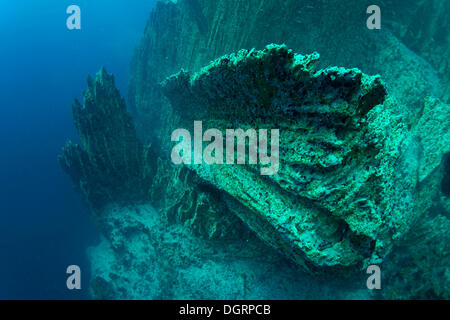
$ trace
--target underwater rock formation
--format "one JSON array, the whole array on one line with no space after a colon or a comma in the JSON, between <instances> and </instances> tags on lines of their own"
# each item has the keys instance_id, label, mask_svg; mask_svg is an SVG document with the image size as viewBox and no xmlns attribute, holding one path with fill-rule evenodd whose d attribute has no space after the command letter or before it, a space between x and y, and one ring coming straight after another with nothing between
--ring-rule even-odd
<instances>
[{"instance_id":1,"label":"underwater rock formation","mask_svg":"<svg viewBox=\"0 0 450 320\"><path fill-rule=\"evenodd\" d=\"M110 76L103 69L94 81L90 79L84 105L74 104L74 117L82 145L67 144L60 162L97 214L96 218L105 238L99 246L91 250L93 296L101 298L255 298L308 298L299 289L317 278L308 277L299 269L331 277L353 276L369 263L382 264L384 298L449 298L450 284L448 267L450 200L449 97L445 42L429 41L430 35L448 37L447 23L439 19L447 10L439 0L421 0L422 4L432 3L440 8L432 18L433 24L415 29L413 23L419 11L400 8L409 6L389 3L399 19L388 16L387 26L378 31L369 31L365 25L365 10L371 2L357 0L341 1L180 0L157 2L133 59L129 99L136 123L132 122ZM208 128L280 128L280 170L276 176L260 176L258 165L196 165L174 166L169 159L171 146L170 135L175 128L191 128L193 120L201 120ZM358 296L366 298L365 285L361 280ZM136 136L153 146L146 149ZM413 34L417 41L404 43ZM330 67L338 64L353 69ZM316 51L322 54L299 55ZM316 298L321 296L310 287ZM340 288L349 286L333 283Z\"/></svg>"},{"instance_id":2,"label":"underwater rock formation","mask_svg":"<svg viewBox=\"0 0 450 320\"><path fill-rule=\"evenodd\" d=\"M368 74L380 74L383 78L390 94L394 94L399 102L414 113L423 105L423 100L428 94L439 98L443 95L438 73L428 62L412 51L392 33L391 29L384 27L379 31L368 30L366 26L366 8L374 3L370 1L353 0L339 1L293 0L283 1L267 0L263 2L259 0L195 0L197 11L193 12L191 1L180 0L176 1L159 1L151 14L140 44L136 50L132 65L132 76L129 95L130 107L136 116L139 135L146 140L154 141L156 137L161 137L161 123L171 110L162 107L164 103L161 92L158 88L159 82L182 69L195 72L220 56L243 49L255 48L261 50L269 43L284 43L294 51L303 53L320 52L321 58L318 67L336 66L356 67ZM399 7L411 7L407 3ZM198 20L205 21L199 26Z\"/></svg>"},{"instance_id":3,"label":"underwater rock formation","mask_svg":"<svg viewBox=\"0 0 450 320\"><path fill-rule=\"evenodd\" d=\"M101 212L103 207L112 203L121 205L151 202L167 222L184 224L196 235L208 238L233 238L244 235L248 232L234 215L225 208L220 199L220 193L205 189L201 180L184 168L174 167L162 159L155 153L156 147L144 146L136 136L135 128L131 117L127 111L125 103L115 86L113 77L102 68L95 79L88 78L88 88L84 93L84 102L82 106L77 100L73 106L74 123L81 141L81 146L68 141L59 158L60 164L73 181L76 188L90 207L96 212Z\"/></svg>"},{"instance_id":4,"label":"underwater rock formation","mask_svg":"<svg viewBox=\"0 0 450 320\"><path fill-rule=\"evenodd\" d=\"M164 221L168 224L179 224L184 226L193 234L199 237L209 239L221 239L225 241L233 239L245 238L250 232L240 220L227 208L223 198L226 196L221 191L214 188L192 171L184 167L175 167L166 159L158 157L157 161L156 170L149 192L149 196L150 202L159 213Z\"/></svg>"},{"instance_id":5,"label":"underwater rock formation","mask_svg":"<svg viewBox=\"0 0 450 320\"><path fill-rule=\"evenodd\" d=\"M435 207L429 214L423 216L421 220L414 224L410 233L397 247L394 255L388 258L384 265L387 285L384 291L384 296L389 299L450 299L450 222L449 215L450 211L443 212L439 207Z\"/></svg>"},{"instance_id":6,"label":"underwater rock formation","mask_svg":"<svg viewBox=\"0 0 450 320\"><path fill-rule=\"evenodd\" d=\"M272 249L264 245L252 234L243 235L237 240L204 240L193 235L190 230L179 224L167 224L164 218L149 205L126 206L111 205L103 209L100 215L99 224L105 237L99 246L89 249L93 277L91 284L92 296L98 299L349 299L357 297L361 299L370 299L370 293L360 286L366 281L358 276L345 279L339 278L332 274L319 278L315 278L301 271L295 264L291 263Z\"/></svg>"},{"instance_id":7,"label":"underwater rock formation","mask_svg":"<svg viewBox=\"0 0 450 320\"><path fill-rule=\"evenodd\" d=\"M419 54L431 64L436 70L441 80L443 96L442 98L444 102L450 103L450 61L448 52L450 45L450 6L449 0L417 0L412 6L409 1L387 0L382 0L381 3L390 9L384 11L385 16L384 21L394 33L397 36L410 48Z\"/></svg>"},{"instance_id":8,"label":"underwater rock formation","mask_svg":"<svg viewBox=\"0 0 450 320\"><path fill-rule=\"evenodd\" d=\"M391 299L450 299L450 194L446 186L450 186L450 168L448 159L450 159L450 105L444 104L438 99L430 97L426 99L421 117L412 130L414 136L418 138L421 148L418 175L419 182L414 193L416 201L416 210L421 213L412 221L410 230L403 239L397 243L395 250L387 259L383 265L387 285L383 293L384 297Z\"/></svg>"},{"instance_id":9,"label":"underwater rock formation","mask_svg":"<svg viewBox=\"0 0 450 320\"><path fill-rule=\"evenodd\" d=\"M422 160L419 179L422 181L430 175L435 170L440 166L443 159L444 154L450 152L450 106L435 98L431 97L427 97L425 101L421 117L416 126L416 133L419 137L424 150Z\"/></svg>"},{"instance_id":10,"label":"underwater rock formation","mask_svg":"<svg viewBox=\"0 0 450 320\"><path fill-rule=\"evenodd\" d=\"M270 45L264 51L246 50L220 58L193 75L182 72L166 80L163 86L177 116L169 131L178 128L191 127L194 120L203 119L204 126L221 130L228 128L280 128L280 170L278 175L263 177L255 167L239 165L193 165L188 167L216 188L228 194L239 204L239 208L232 210L261 238L308 269L317 266L347 266L378 261L388 253L393 238L398 237L406 230L400 222L405 208L395 199L400 188L393 182L394 165L398 157L398 150L406 130L382 105L385 99L386 91L379 77L370 77L356 69L332 68L315 71L314 66L318 59L318 54L302 56L282 46Z\"/></svg>"},{"instance_id":11,"label":"underwater rock formation","mask_svg":"<svg viewBox=\"0 0 450 320\"><path fill-rule=\"evenodd\" d=\"M146 199L146 193L148 189L156 166L155 157L151 152L151 148L145 148L137 138L132 119L128 113L123 99L114 84L113 76L102 69L96 76L95 80L89 76L88 81L88 88L84 93L84 100L83 105L76 100L72 107L75 126L81 141L80 145L68 141L59 159L60 164L72 179L76 187L81 193L84 200L95 210L100 209L105 205L114 202L120 203L134 201L142 201Z\"/></svg>"}]
</instances>

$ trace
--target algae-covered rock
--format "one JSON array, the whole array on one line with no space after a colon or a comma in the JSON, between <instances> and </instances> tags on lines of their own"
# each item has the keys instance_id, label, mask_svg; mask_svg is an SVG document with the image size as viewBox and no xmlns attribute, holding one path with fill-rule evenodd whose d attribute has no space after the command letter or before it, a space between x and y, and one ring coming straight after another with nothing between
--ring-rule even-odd
<instances>
[{"instance_id":1,"label":"algae-covered rock","mask_svg":"<svg viewBox=\"0 0 450 320\"><path fill-rule=\"evenodd\" d=\"M88 83L84 104L74 103L74 119L81 141L80 145L68 142L59 161L97 214L96 220L105 238L101 245L91 250L93 295L100 298L308 298L300 288L313 280L298 270L323 271L320 276L340 277L342 269L348 275L369 264L381 265L383 273L383 296L389 298L449 298L449 254L450 178L448 90L448 8L443 0L421 0L417 7L403 1L380 1L383 19L381 31L366 28L366 9L372 1L296 0L167 0L158 2L153 10L132 62L129 102L136 121L134 125L111 77L103 70ZM175 165L170 161L171 133L178 128L191 129L195 120L202 121L204 129L279 129L279 167L273 175L261 175L261 165ZM424 9L436 8L426 21L419 19ZM152 149L146 148L137 138L135 127L143 141L152 143ZM317 283L310 290L318 298ZM137 204L150 203L154 209ZM268 43L287 43L282 46ZM320 52L307 55L297 53Z\"/></svg>"},{"instance_id":2,"label":"algae-covered rock","mask_svg":"<svg viewBox=\"0 0 450 320\"><path fill-rule=\"evenodd\" d=\"M77 145L70 141L65 146L59 160L62 167L71 177L76 187L81 193L84 199L92 208L97 209L111 202L136 201L143 201L151 182L151 173L155 166L155 157L149 148L145 148L137 138L133 122L126 109L125 103L115 86L113 76L106 73L104 68L94 78L88 78L88 88L84 93L84 101L82 105L76 100L72 107L74 122L82 145Z\"/></svg>"},{"instance_id":3,"label":"algae-covered rock","mask_svg":"<svg viewBox=\"0 0 450 320\"><path fill-rule=\"evenodd\" d=\"M418 18L414 15L417 11L411 12L410 7L414 7L406 1L390 1L382 5L382 30L369 30L366 25L367 18L366 9L375 3L369 0L348 0L344 1L324 0L289 0L285 1L269 0L179 0L175 2L158 2L151 14L140 44L137 48L132 63L130 90L130 106L136 115L139 135L150 141L163 136L160 131L162 122L170 111L164 107L164 100L158 86L159 82L182 69L194 72L221 56L243 49L255 48L261 50L269 43L284 43L296 52L304 53L318 51L321 55L320 67L334 66L357 67L365 73L381 75L390 94L395 95L404 108L415 112L420 108L426 95L431 95L440 98L443 94L439 76L448 76L448 72L438 71L426 60L413 51L397 38L388 24L389 16L403 17L410 30L420 34L420 30L414 29ZM446 56L437 41L429 43L436 56L440 53L441 60L445 60Z\"/></svg>"},{"instance_id":4,"label":"algae-covered rock","mask_svg":"<svg viewBox=\"0 0 450 320\"><path fill-rule=\"evenodd\" d=\"M389 250L393 237L399 237L405 229L397 223L407 208L396 206L399 187L394 185L394 165L398 158L400 145L405 136L405 127L395 119L383 105L387 93L380 78L368 76L356 69L332 68L313 70L318 54L301 56L283 46L271 45L264 50L242 50L235 54L224 56L193 75L183 72L167 79L162 86L179 120L171 124L171 129L191 127L194 120L203 120L203 126L223 130L230 128L275 128L280 130L280 168L278 174L263 177L255 166L231 165L193 165L188 167L218 189L223 191L242 206L237 210L228 200L230 208L264 240L307 268L314 266L339 266L362 265L362 261L379 261Z\"/></svg>"},{"instance_id":5,"label":"algae-covered rock","mask_svg":"<svg viewBox=\"0 0 450 320\"><path fill-rule=\"evenodd\" d=\"M433 97L428 97L425 102L421 117L416 127L416 131L421 140L421 144L423 147L423 155L420 168L420 181L424 180L428 175L440 165L443 158L443 155L450 151L450 106Z\"/></svg>"},{"instance_id":6,"label":"algae-covered rock","mask_svg":"<svg viewBox=\"0 0 450 320\"><path fill-rule=\"evenodd\" d=\"M448 192L450 184L449 147L449 120L450 114L449 106L443 103L439 99L428 97L425 101L423 110L420 118L412 128L408 151L404 152L405 163L413 163L412 167L417 173L416 177L417 183L411 195L415 202L414 215L404 215L410 218L409 225L409 230L401 240L396 242L396 246L383 264L385 287L383 291L383 297L390 299L450 299L450 275L449 271L450 259L450 196ZM413 174L401 174L402 181L407 181ZM410 155L410 150L415 150L416 156Z\"/></svg>"},{"instance_id":7,"label":"algae-covered rock","mask_svg":"<svg viewBox=\"0 0 450 320\"><path fill-rule=\"evenodd\" d=\"M184 225L193 234L199 237L209 239L222 239L224 240L245 238L251 232L245 226L227 207L224 201L224 195L218 190L202 179L194 172L184 167L172 165L169 161L162 158L157 158L156 171L149 192L149 200L167 223Z\"/></svg>"}]
</instances>

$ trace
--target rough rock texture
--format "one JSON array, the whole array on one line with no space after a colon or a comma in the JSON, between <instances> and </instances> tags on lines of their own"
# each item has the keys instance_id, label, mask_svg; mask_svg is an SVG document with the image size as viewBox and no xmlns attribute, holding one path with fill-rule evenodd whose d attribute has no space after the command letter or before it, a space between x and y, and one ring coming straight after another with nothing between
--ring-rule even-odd
<instances>
[{"instance_id":1,"label":"rough rock texture","mask_svg":"<svg viewBox=\"0 0 450 320\"><path fill-rule=\"evenodd\" d=\"M419 138L421 149L422 147L418 173L420 182L415 193L417 211L421 212L411 224L410 232L398 243L397 247L384 264L387 287L383 293L385 298L396 299L450 299L450 164L450 146L449 142L450 106L434 98L428 98L421 117L412 132Z\"/></svg>"},{"instance_id":2,"label":"rough rock texture","mask_svg":"<svg viewBox=\"0 0 450 320\"><path fill-rule=\"evenodd\" d=\"M88 88L84 93L84 100L83 105L76 101L73 105L73 118L82 145L69 141L63 149L59 161L64 170L70 175L76 187L81 193L84 200L95 210L100 209L105 205L112 202L125 202L145 200L145 194L151 182L150 178L155 168L155 157L151 152L149 148L145 148L137 138L133 122L126 109L125 103L115 86L113 76L107 74L103 68L96 76L95 80L89 76L88 83Z\"/></svg>"},{"instance_id":3,"label":"rough rock texture","mask_svg":"<svg viewBox=\"0 0 450 320\"><path fill-rule=\"evenodd\" d=\"M440 0L420 0L417 7L403 1L381 1L384 26L378 31L366 29L366 8L373 2L356 0L339 1L329 0L180 0L158 2L152 13L133 61L129 98L139 137L152 144L152 150L141 146L121 98L104 70L89 86L84 105L74 104L74 116L82 143L80 147L70 143L65 148L61 163L89 203L96 208L97 218L105 238L101 245L91 250L94 297L102 298L309 298L301 288L308 284L313 298L367 298L364 281L360 281L361 268L369 263L381 264L384 278L382 296L389 298L449 298L448 223L450 212L450 179L448 87L448 6ZM258 166L174 166L169 161L170 134L175 127L191 128L193 120L203 120L205 128L281 128L279 175L261 177ZM427 23L415 23L425 8L435 8ZM337 281L330 283L328 277L341 277L345 272L354 286ZM308 271L325 271L318 280L301 272L299 266ZM135 205L148 201L157 208L158 215L146 206ZM286 43L292 51L283 46L266 46L270 43ZM332 64L358 69L328 68ZM329 290L329 295L316 292L314 288ZM322 54L298 55L317 51Z\"/></svg>"},{"instance_id":4,"label":"rough rock texture","mask_svg":"<svg viewBox=\"0 0 450 320\"><path fill-rule=\"evenodd\" d=\"M380 74L385 81L388 91L396 96L398 100L413 112L420 109L426 96L430 94L439 98L443 95L437 71L428 62L411 50L394 36L391 30L383 24L383 29L375 31L366 28L366 8L374 3L370 1L352 0L341 1L327 0L289 0L285 1L263 0L180 0L175 3L170 1L158 2L150 17L140 45L137 49L132 65L132 80L130 86L130 105L137 117L139 134L146 139L151 140L161 135L160 122L170 110L163 107L162 95L158 87L159 82L182 69L195 72L220 56L243 49L263 49L268 43L284 43L296 52L303 53L320 52L321 58L320 67L335 66L356 67L368 74ZM393 11L404 12L403 7L410 7L409 3L398 5L387 4L382 13ZM193 3L197 9L192 9Z\"/></svg>"},{"instance_id":5,"label":"rough rock texture","mask_svg":"<svg viewBox=\"0 0 450 320\"><path fill-rule=\"evenodd\" d=\"M166 80L164 90L180 120L168 126L172 131L178 128L190 128L195 119L205 119L202 126L223 131L227 128L280 128L280 172L273 176L262 176L259 170L241 165L194 165L189 167L216 188L225 192L246 208L235 211L261 238L307 268L318 266L345 266L378 261L389 251L392 237L398 237L407 229L401 221L407 207L401 206L396 196L400 188L393 180L394 165L398 157L398 148L407 130L382 106L386 93L380 78L367 76L356 69L331 68L315 71L314 65L318 59L317 54L303 56L294 53L285 46L270 45L264 51L246 50L219 59L192 76L183 72Z\"/></svg>"},{"instance_id":6,"label":"rough rock texture","mask_svg":"<svg viewBox=\"0 0 450 320\"><path fill-rule=\"evenodd\" d=\"M251 232L228 208L224 202L225 195L221 192L213 187L193 172L185 167L175 167L167 160L158 157L155 175L149 191L149 200L162 216L163 220L170 224L180 224L189 229L191 233L202 238L211 239L222 239L224 240L244 238Z\"/></svg>"},{"instance_id":7,"label":"rough rock texture","mask_svg":"<svg viewBox=\"0 0 450 320\"><path fill-rule=\"evenodd\" d=\"M422 181L442 163L443 155L450 151L450 106L440 101L439 99L428 97L425 102L422 114L416 128L417 134L420 138L423 149L423 155L420 167L420 175L419 179Z\"/></svg>"},{"instance_id":8,"label":"rough rock texture","mask_svg":"<svg viewBox=\"0 0 450 320\"><path fill-rule=\"evenodd\" d=\"M436 116L437 104L429 101L448 100L449 91L447 66L448 36L448 21L445 17L449 2L436 0L424 0L417 6L405 1L383 1L381 5L383 22L381 31L369 31L365 26L365 8L373 3L361 1L286 1L282 2L237 0L225 1L182 1L161 3L153 11L133 63L133 80L131 84L132 104L138 119L146 119L139 124L141 136L148 139L164 140L177 117L156 88L159 81L182 68L195 72L218 56L244 48L262 48L269 42L284 42L296 52L321 52L320 66L334 65L355 66L370 74L381 73L389 93L385 107L391 111L393 120L413 129L401 144L393 180L402 182L397 192L400 203L391 203L405 211L395 219L394 228L405 233L433 205L441 186L442 172L435 168L442 160L448 129L444 126L427 126L428 121ZM430 13L431 24L424 22L422 18L424 9ZM410 43L412 33L418 39ZM198 10L191 10L193 2ZM431 135L436 130L442 134Z\"/></svg>"}]
</instances>

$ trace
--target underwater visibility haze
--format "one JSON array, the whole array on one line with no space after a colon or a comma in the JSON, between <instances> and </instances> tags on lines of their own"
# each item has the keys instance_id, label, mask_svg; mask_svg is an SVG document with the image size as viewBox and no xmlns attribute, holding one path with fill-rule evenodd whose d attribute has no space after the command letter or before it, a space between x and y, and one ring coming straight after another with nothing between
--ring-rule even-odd
<instances>
[{"instance_id":1,"label":"underwater visibility haze","mask_svg":"<svg viewBox=\"0 0 450 320\"><path fill-rule=\"evenodd\" d=\"M3 153L1 158L0 299L427 299L450 299L450 0L343 0L237 0L29 1L1 1L0 35L2 39L1 116L0 136Z\"/></svg>"},{"instance_id":2,"label":"underwater visibility haze","mask_svg":"<svg viewBox=\"0 0 450 320\"><path fill-rule=\"evenodd\" d=\"M87 75L104 66L119 77L116 84L125 93L127 89L129 63L134 47L139 40L150 11L156 1L134 1L132 6L125 1L76 1L83 9L84 18L81 30L69 31L66 26L66 9L73 2L57 0L33 1L29 0L11 1L0 1L0 37L2 41L0 53L2 72L0 91L2 95L0 137L2 151L0 170L1 181L0 266L0 299L10 299L89 298L88 279L84 283L87 290L69 291L66 286L66 267L77 263L88 276L89 272L89 262L86 257L86 248L98 242L99 234L89 216L87 209L73 189L71 182L60 168L56 158L67 137L77 138L72 121L71 106L73 99L80 96L85 87Z\"/></svg>"}]
</instances>

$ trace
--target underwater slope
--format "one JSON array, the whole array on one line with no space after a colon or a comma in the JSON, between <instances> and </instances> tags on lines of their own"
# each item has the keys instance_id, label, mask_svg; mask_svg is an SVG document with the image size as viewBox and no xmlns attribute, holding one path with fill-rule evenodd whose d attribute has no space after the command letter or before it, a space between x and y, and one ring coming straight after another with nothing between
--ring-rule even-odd
<instances>
[{"instance_id":1,"label":"underwater slope","mask_svg":"<svg viewBox=\"0 0 450 320\"><path fill-rule=\"evenodd\" d=\"M347 18L350 26L357 21L350 15L338 15L351 1L336 9L325 1L318 5L297 1L283 3L290 12L305 10L319 16L328 27L316 26L305 31L302 25L309 18L284 21L271 1L160 1L152 14L133 62L133 80L130 87L130 102L136 116L136 124L140 137L153 143L151 151L136 142L136 134L122 103L121 112L108 113L108 108L116 108L118 98L114 93L96 101L102 107L86 109L86 118L101 119L101 130L89 130L89 122L77 130L89 136L77 152L65 152L63 163L77 185L100 192L92 198L83 195L91 205L99 202L98 219L106 238L101 247L93 250L94 294L98 297L203 297L202 292L209 298L220 297L226 281L217 286L206 284L201 290L191 285L187 291L170 291L168 282L158 285L156 291L141 292L126 282L150 288L167 274L211 261L210 251L201 249L215 244L222 257L211 262L216 268L239 256L239 284L246 288L238 297L270 298L259 287L270 283L246 281L259 277L254 265L254 251L266 257L265 263L276 261L280 271L292 265L263 243L297 263L296 271L286 272L284 280L301 274L300 269L341 277L344 272L353 276L368 263L383 263L383 270L388 270L385 297L448 297L448 248L443 241L448 238L448 196L446 192L449 119L449 109L439 75L428 62L407 47L391 31L374 35L360 28L350 36L350 28L331 36L324 34ZM248 166L174 166L169 162L170 134L175 128L192 126L193 120L202 120L211 127L224 128L231 122L234 127L280 127L280 170L278 175L262 178L257 167ZM170 244L182 246L192 236L198 246L186 249L181 262L168 254L158 261L163 264L151 275L146 267L154 265L154 249L162 250ZM172 279L175 284L185 283L189 273L193 282L203 279L210 271L180 273ZM384 83L355 69L320 68L328 64L357 65L365 72L381 73ZM422 274L422 287L413 289L397 279L400 273L407 279ZM136 150L139 159L152 154L147 160L139 160L124 176L120 168L136 156L125 150ZM289 298L292 292L286 284L276 297ZM152 204L159 212L155 216L150 209L139 209L136 204ZM108 84L108 92L114 92L114 83L102 81L104 70L95 82ZM287 42L295 51L274 44L264 48L269 42ZM302 56L294 52L310 52L321 50L322 63L316 54ZM133 130L125 135L110 134L123 131L122 125ZM300 282L315 281L302 275ZM163 231L153 227L156 218ZM236 51L244 47L263 49ZM209 63L220 55L237 51ZM423 218L427 221L427 228L421 228ZM72 172L93 172L83 176ZM105 267L101 257L111 261ZM100 174L101 169L116 175ZM180 228L177 236L171 228ZM103 188L91 188L96 183ZM189 74L180 68L192 70Z\"/></svg>"},{"instance_id":2,"label":"underwater slope","mask_svg":"<svg viewBox=\"0 0 450 320\"><path fill-rule=\"evenodd\" d=\"M160 123L165 117L165 110L161 108L161 93L157 88L158 83L181 69L196 71L218 57L243 49L255 48L260 50L270 43L285 44L296 52L303 53L319 52L321 56L320 67L334 66L357 67L367 74L382 74L389 92L393 94L412 111L420 109L426 96L431 95L442 98L444 94L448 95L449 87L443 85L447 80L441 80L450 73L433 68L430 62L414 52L395 36L391 28L384 27L379 31L368 30L365 24L367 17L365 13L366 8L373 3L369 1L352 0L340 1L290 0L281 2L273 0L188 0L174 1L160 1L152 12L140 45L137 49L132 64L132 80L130 86L130 106L138 119L137 127L140 135L150 140L159 134ZM405 23L414 27L411 21L417 12L401 11L405 7L412 7L406 0L403 5L393 5L384 11L393 11L396 16L405 15ZM443 38L449 37L450 31L445 29L438 29ZM192 10L192 2L196 4L197 11ZM199 26L199 20L204 22Z\"/></svg>"},{"instance_id":3,"label":"underwater slope","mask_svg":"<svg viewBox=\"0 0 450 320\"><path fill-rule=\"evenodd\" d=\"M116 127L117 123L127 123L128 116L118 101L112 77L103 68L93 80L89 80L89 89L85 92L84 117L89 120L103 118L102 126L92 126L92 121L79 133L89 132L80 147L69 142L60 159L63 166L71 175L83 198L93 209L95 220L105 238L100 245L90 250L93 272L91 286L94 297L104 299L184 299L188 298L205 299L278 299L349 298L353 297L368 298L367 293L361 291L358 285L362 280L354 276L344 280L331 275L316 279L311 278L277 252L264 244L234 214L228 205L238 208L240 204L231 197L215 189L206 181L187 168L176 168L161 158L157 158L157 171L152 171L151 186L144 185L147 170L136 161L132 172L143 177L134 193L119 183L121 175L132 182L135 174L128 176L119 169L114 176L100 174L130 162L129 157L140 155L139 148L129 155L123 152L137 145L132 126ZM120 149L116 144L117 135L121 136L122 130L129 132L128 139L121 140ZM89 176L72 172L85 172L94 167L101 171ZM105 195L113 195L119 191L116 199L104 202ZM85 192L101 185L97 193ZM98 106L90 104L95 95ZM151 203L160 210L156 211L146 203ZM77 103L73 106L76 111L81 106ZM106 111L112 118L103 117ZM80 159L79 153L87 155Z\"/></svg>"}]
</instances>

